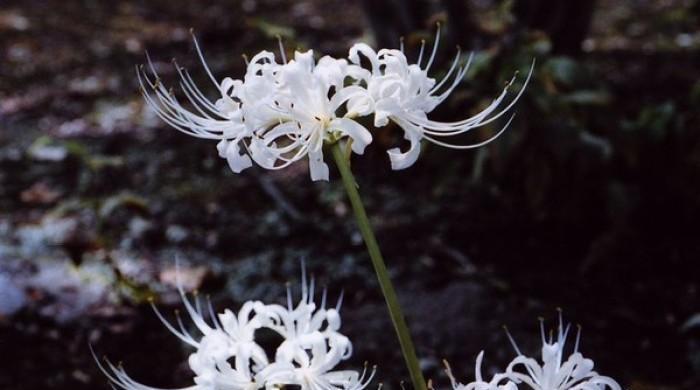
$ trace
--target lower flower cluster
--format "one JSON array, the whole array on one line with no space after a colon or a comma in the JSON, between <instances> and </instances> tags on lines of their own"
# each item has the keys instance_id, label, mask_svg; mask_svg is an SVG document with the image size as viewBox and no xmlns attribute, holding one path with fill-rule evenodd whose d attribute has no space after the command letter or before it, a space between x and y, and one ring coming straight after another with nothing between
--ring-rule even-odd
<instances>
[{"instance_id":1,"label":"lower flower cluster","mask_svg":"<svg viewBox=\"0 0 700 390\"><path fill-rule=\"evenodd\" d=\"M289 287L286 306L252 301L245 302L237 313L227 310L216 315L209 299L204 303L196 296L191 300L179 285L178 289L187 313L200 335L196 337L188 331L179 315L174 326L153 305L154 311L170 332L195 350L188 358L189 367L194 374L193 385L182 390L240 390L275 389L285 386L299 386L301 390L363 390L372 380L376 370L337 370L335 366L352 355L352 345L349 339L340 332L341 320L339 312L342 302L342 293L335 307L327 307L327 295L324 289L319 306L314 301L314 280L307 281L306 274L302 266L301 300L295 305ZM445 362L454 390L622 390L616 381L593 370L594 363L579 352L580 328L577 333L572 353L565 357L565 345L571 329L570 325L564 325L560 311L555 340L552 333L546 338L543 321L540 326L542 339L541 362L522 353L509 332L508 337L517 355L503 372L496 373L489 380L482 374L483 350L477 355L474 381L467 384L458 383ZM121 365L116 366L106 360L100 367L116 388L124 390L160 390L139 383L132 379ZM263 328L282 337L271 358L256 337Z\"/></svg>"},{"instance_id":2,"label":"lower flower cluster","mask_svg":"<svg viewBox=\"0 0 700 390\"><path fill-rule=\"evenodd\" d=\"M287 294L287 305L265 304L259 301L247 301L236 314L228 309L216 315L209 300L204 305L196 295L191 301L180 286L179 291L187 313L201 336L196 337L187 330L179 315L174 326L154 307L156 314L171 332L195 350L188 358L189 367L194 374L194 385L185 388L189 390L253 390L263 388L270 389L290 385L298 386L303 390L361 390L371 381L375 371L336 370L336 365L352 356L352 345L349 339L339 332L341 324L339 312L342 301L342 294L335 307L327 307L325 289L319 305L314 302L314 281L307 282L305 272L302 272L301 300L294 306L290 289ZM125 390L158 390L139 383L132 379L123 368L107 361L99 366L115 387ZM263 329L270 330L282 337L282 342L275 349L274 356L270 357L256 338L257 332Z\"/></svg>"},{"instance_id":3,"label":"lower flower cluster","mask_svg":"<svg viewBox=\"0 0 700 390\"><path fill-rule=\"evenodd\" d=\"M542 364L535 359L523 355L514 340L508 332L508 336L517 354L508 366L504 372L493 375L491 380L485 380L481 368L484 352L480 352L476 359L475 376L475 381L467 384L457 383L447 364L447 370L454 390L516 390L520 389L543 390L621 390L620 385L610 377L599 375L594 369L594 364L592 360L584 357L579 351L580 329L577 333L573 353L564 359L565 344L570 330L570 324L564 326L560 311L559 322L555 341L550 333L550 338L545 337L544 322L540 326L542 342L541 357Z\"/></svg>"}]
</instances>

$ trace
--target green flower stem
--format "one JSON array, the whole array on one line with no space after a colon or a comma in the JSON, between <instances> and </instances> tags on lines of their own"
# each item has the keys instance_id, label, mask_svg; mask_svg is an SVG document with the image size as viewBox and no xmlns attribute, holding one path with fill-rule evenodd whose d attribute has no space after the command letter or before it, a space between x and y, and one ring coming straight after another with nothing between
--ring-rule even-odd
<instances>
[{"instance_id":1,"label":"green flower stem","mask_svg":"<svg viewBox=\"0 0 700 390\"><path fill-rule=\"evenodd\" d=\"M339 142L335 142L331 147L332 153L341 175L344 186L353 209L356 220L370 256L376 275L387 305L394 328L398 337L402 352L415 390L427 390L426 383L420 369L418 358L395 291L388 274L387 269L358 191L356 182L349 166L349 161L342 149Z\"/></svg>"}]
</instances>

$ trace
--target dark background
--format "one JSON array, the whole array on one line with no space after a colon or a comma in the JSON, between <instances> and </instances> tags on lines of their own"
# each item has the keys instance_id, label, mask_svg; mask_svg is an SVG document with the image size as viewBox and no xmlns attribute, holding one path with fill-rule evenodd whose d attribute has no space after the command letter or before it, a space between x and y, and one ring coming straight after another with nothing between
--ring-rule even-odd
<instances>
[{"instance_id":1,"label":"dark background","mask_svg":"<svg viewBox=\"0 0 700 390\"><path fill-rule=\"evenodd\" d=\"M276 48L275 35L281 35L287 45L343 57L353 41L366 40L394 48L403 35L410 53L415 52L421 39L432 40L437 20L443 23L444 42L437 73L443 72L456 44L476 52L475 65L462 86L433 116L442 119L462 118L484 106L517 71L526 71L533 58L538 59L535 73L511 129L497 141L477 151L458 152L426 144L418 163L406 171L392 172L384 150L402 142L399 128L382 128L364 156L353 159L353 167L408 316L425 372L442 389L449 388L439 360L447 357L460 381L472 381L475 356L486 349L485 370L501 369L514 355L500 326L506 323L523 350L539 355L538 315L554 326L558 306L568 320L583 326L582 350L602 374L616 378L626 389L696 389L700 383L699 219L700 215L700 72L700 2L679 0L570 2L537 0L489 1L321 1L78 1L2 0L0 14L0 389L108 389L86 346L124 364L137 380L156 387L190 386L186 349L160 325L145 301L154 294L166 312L177 307L172 285L175 259L181 260L187 286L212 294L216 308L235 307L247 299L281 300L285 281L297 282L300 258L335 297L344 287L343 329L355 343L355 355L345 366L359 368L364 361L380 365L376 380L393 389L408 378L367 258L335 170L329 183L311 183L304 162L274 173L255 168L234 176L209 142L192 139L169 129L147 110L137 92L133 69L147 48L170 86L177 83L169 58L176 57L204 83L187 29L194 28L216 75L242 76L241 54ZM485 129L470 140L483 139L496 129Z\"/></svg>"}]
</instances>

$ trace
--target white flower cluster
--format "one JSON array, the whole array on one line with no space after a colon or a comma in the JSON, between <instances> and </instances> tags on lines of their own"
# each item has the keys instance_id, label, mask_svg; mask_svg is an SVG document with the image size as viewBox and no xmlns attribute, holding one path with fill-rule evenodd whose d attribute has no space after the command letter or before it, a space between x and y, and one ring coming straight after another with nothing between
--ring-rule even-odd
<instances>
[{"instance_id":1,"label":"white flower cluster","mask_svg":"<svg viewBox=\"0 0 700 390\"><path fill-rule=\"evenodd\" d=\"M440 35L439 30L430 57L424 60L424 44L416 64L408 62L403 50L387 49L376 51L364 43L352 45L347 59L337 59L326 55L315 62L313 51L295 52L293 59L287 61L282 46L280 63L272 52L262 51L247 62L247 70L242 80L227 78L219 82L208 68L196 39L195 46L207 74L221 95L214 101L208 99L185 70L174 64L181 79L180 86L189 103L186 108L161 82L155 68L149 58L148 67L138 67L137 72L143 96L160 118L175 128L192 136L219 141L217 147L220 156L226 159L234 172L238 173L251 166L253 161L267 169L281 169L308 156L311 180L328 180L328 168L323 159L323 144L349 138L353 153L362 154L373 139L372 133L356 120L361 117L373 117L374 128L384 127L392 122L402 128L409 145L405 151L395 148L388 150L392 169L403 169L413 165L420 152L420 141L424 139L439 145L459 149L479 147L498 137L507 127L512 117L498 133L485 141L474 144L459 145L445 142L437 138L455 136L496 121L512 107L523 92L532 72L532 67L519 93L507 106L501 107L512 81L490 105L474 116L456 122L440 122L429 119L427 115L443 102L461 81L468 70L471 59L464 65L460 64L461 57L458 52L447 74L439 81L427 75L436 55Z\"/></svg>"},{"instance_id":2,"label":"white flower cluster","mask_svg":"<svg viewBox=\"0 0 700 390\"><path fill-rule=\"evenodd\" d=\"M194 373L194 385L185 389L192 390L236 390L277 389L285 385L297 385L302 390L363 390L374 376L374 368L369 374L366 368L360 373L350 370L335 370L336 365L352 356L352 345L349 339L339 332L341 321L339 312L342 301L342 294L335 308L327 308L325 289L319 306L314 301L314 280L308 283L302 270L302 294L300 302L294 307L289 288L287 294L287 306L251 301L245 302L237 314L227 309L216 316L209 300L203 310L202 304L196 295L192 303L180 286L179 289L186 311L201 335L197 338L188 332L178 315L176 327L168 322L154 306L156 314L170 331L195 350L188 358L189 367ZM159 390L134 381L121 366L116 366L107 361L105 367L100 364L100 368L116 387L125 390ZM283 341L277 346L272 360L256 339L256 332L267 328L282 337Z\"/></svg>"},{"instance_id":3,"label":"white flower cluster","mask_svg":"<svg viewBox=\"0 0 700 390\"><path fill-rule=\"evenodd\" d=\"M540 327L543 346L541 352L541 365L537 360L523 355L512 337L507 334L518 356L509 364L505 372L494 375L490 381L486 381L482 375L481 368L484 351L480 352L476 359L475 376L475 381L465 385L456 382L447 365L448 372L454 390L518 390L520 385L525 385L529 390L621 390L620 385L610 377L600 375L593 370L594 364L592 360L586 358L578 351L580 338L580 327L577 334L573 353L564 361L564 349L566 340L570 330L570 325L564 326L560 313L556 342L550 334L549 340L545 336L543 321Z\"/></svg>"}]
</instances>

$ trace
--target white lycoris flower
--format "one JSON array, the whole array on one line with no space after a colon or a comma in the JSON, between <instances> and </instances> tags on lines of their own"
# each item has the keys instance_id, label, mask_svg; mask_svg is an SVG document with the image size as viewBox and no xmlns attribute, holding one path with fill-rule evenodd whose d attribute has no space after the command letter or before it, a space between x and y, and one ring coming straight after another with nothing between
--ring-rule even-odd
<instances>
[{"instance_id":1,"label":"white lycoris flower","mask_svg":"<svg viewBox=\"0 0 700 390\"><path fill-rule=\"evenodd\" d=\"M292 303L291 290L287 294L288 307L276 304L266 305L258 301L245 302L237 314L229 310L216 315L208 299L204 311L200 301L196 296L193 303L179 286L180 293L185 309L201 336L196 338L187 329L178 315L176 327L166 320L154 306L156 314L169 330L181 340L196 350L188 358L189 367L194 372L193 385L185 389L191 390L242 390L271 389L286 385L298 385L303 390L362 390L372 379L375 370L368 374L366 368L361 374L351 370L334 370L337 365L351 356L352 347L348 338L340 333L340 319L339 312L342 296L335 308L326 308L326 294L325 289L319 308L314 301L314 280L307 284L305 271L302 271L302 299L295 308ZM107 367L99 366L116 387L125 390L159 390L141 384L130 378L121 366L115 366L107 361ZM276 332L285 340L277 347L272 361L255 339L255 332L264 328Z\"/></svg>"},{"instance_id":2,"label":"white lycoris flower","mask_svg":"<svg viewBox=\"0 0 700 390\"><path fill-rule=\"evenodd\" d=\"M600 375L593 370L593 361L582 356L578 349L580 337L580 329L577 335L573 353L563 363L565 343L570 329L570 325L564 326L560 312L556 341L545 338L544 325L541 321L542 349L542 364L531 358L524 356L509 333L508 337L518 355L508 366L505 372L495 374L490 382L485 381L481 372L484 351L480 352L476 359L475 381L465 385L456 382L448 366L446 371L452 382L454 390L518 390L521 384L532 390L621 390L619 384L610 377Z\"/></svg>"},{"instance_id":3,"label":"white lycoris flower","mask_svg":"<svg viewBox=\"0 0 700 390\"><path fill-rule=\"evenodd\" d=\"M447 374L451 381L453 390L517 390L517 386L513 382L508 379L507 375L503 374L497 374L493 376L492 380L488 382L484 381L481 370L481 366L483 359L484 352L482 350L477 357L475 368L475 379L477 380L466 385L457 382L451 371L449 366L445 360L445 363Z\"/></svg>"},{"instance_id":4,"label":"white lycoris flower","mask_svg":"<svg viewBox=\"0 0 700 390\"><path fill-rule=\"evenodd\" d=\"M276 122L257 129L253 141L257 147L253 150L253 158L262 166L269 169L277 169L282 168L308 155L312 180L328 180L328 167L323 161L322 149L325 142L332 141L331 137L339 137L347 136L353 140L352 149L355 153L362 154L365 148L373 140L370 132L358 123L347 117L338 117L336 114L347 99L347 93L344 84L345 78L348 74L348 65L346 60L325 56L315 63L312 50L304 53L296 52L293 60L278 66L276 72L276 92L274 96L274 107L277 112ZM258 159L259 154L263 159Z\"/></svg>"},{"instance_id":5,"label":"white lycoris flower","mask_svg":"<svg viewBox=\"0 0 700 390\"><path fill-rule=\"evenodd\" d=\"M393 169L397 170L406 168L414 164L420 153L420 141L424 139L439 145L455 149L468 149L480 147L499 137L511 122L513 115L497 134L486 140L478 143L462 145L452 144L439 140L435 137L446 137L459 135L494 122L511 109L525 90L534 68L534 62L520 91L508 105L498 111L514 79L510 81L499 96L486 108L472 117L453 122L441 122L428 119L427 115L446 99L462 80L469 68L472 55L465 66L459 66L460 56L459 50L446 75L439 82L427 75L435 58L439 42L440 33L439 28L431 54L423 67L424 41L416 64L409 63L402 49L382 49L377 52L364 43L355 44L349 51L349 60L356 65L361 63L360 54L367 58L371 66L371 72L366 72L361 76L367 90L354 95L348 103L348 110L363 115L374 114L374 127L386 126L390 120L403 129L405 138L409 143L409 149L403 153L397 148L390 149L388 153Z\"/></svg>"},{"instance_id":6,"label":"white lycoris flower","mask_svg":"<svg viewBox=\"0 0 700 390\"><path fill-rule=\"evenodd\" d=\"M512 344L518 355L507 367L506 376L518 383L524 383L534 390L621 390L619 384L610 377L600 375L593 370L594 364L592 360L586 358L578 351L580 336L580 327L577 334L573 353L564 361L564 348L570 329L570 324L564 326L560 311L556 341L550 336L549 341L545 336L543 320L540 324L542 344L541 354L542 364L531 358L524 356L520 351L514 341L509 335Z\"/></svg>"},{"instance_id":7,"label":"white lycoris flower","mask_svg":"<svg viewBox=\"0 0 700 390\"><path fill-rule=\"evenodd\" d=\"M308 157L311 180L329 180L328 167L323 159L323 145L348 138L355 154L362 154L373 139L372 134L353 118L374 115L374 127L382 127L392 121L402 128L410 145L405 153L396 148L388 151L393 169L402 169L414 164L420 152L421 139L452 148L465 149L481 146L498 137L507 127L511 120L493 137L477 144L457 145L441 142L437 137L454 136L496 121L510 109L522 94L531 74L531 70L521 90L511 103L499 110L507 94L508 87L484 110L470 118L454 122L439 122L428 119L427 115L448 97L466 74L469 64L459 66L459 52L445 77L439 82L427 75L438 51L439 30L428 62L423 66L423 46L417 64L410 64L402 50L383 49L376 52L364 43L356 44L349 50L349 61L325 56L316 62L312 51L294 53L294 58L287 62L284 50L280 45L281 62L277 61L273 52L261 51L248 62L243 80L236 80L228 77L219 82L208 68L196 39L195 46L206 73L220 94L215 101L208 99L185 70L174 64L181 79L180 86L189 103L185 107L161 82L154 66L148 58L148 67L138 67L137 74L145 100L166 123L191 136L219 141L217 147L220 157L226 158L232 171L238 173L251 166L253 161L266 169L280 169ZM369 70L362 67L360 54L367 58L371 66Z\"/></svg>"},{"instance_id":8,"label":"white lycoris flower","mask_svg":"<svg viewBox=\"0 0 700 390\"><path fill-rule=\"evenodd\" d=\"M357 87L344 85L345 78L357 72L346 60L323 57L315 64L312 51L296 52L293 59L287 63L282 51L282 63L277 63L273 52L261 51L248 62L244 81L225 78L218 83L206 63L195 39L195 46L208 76L220 92L221 97L213 103L196 87L188 73L176 65L183 91L194 111L185 108L172 93L163 86L150 59L148 68L155 78L151 79L143 66L137 72L143 96L161 119L182 132L200 138L219 140L217 147L220 156L227 159L232 170L238 173L252 165L251 158L266 169L281 169L309 155L311 180L328 180L328 167L323 161L322 148L325 142L347 136L353 140L352 150L360 155L373 138L368 130L347 116L337 116L350 91Z\"/></svg>"}]
</instances>

